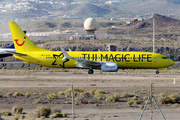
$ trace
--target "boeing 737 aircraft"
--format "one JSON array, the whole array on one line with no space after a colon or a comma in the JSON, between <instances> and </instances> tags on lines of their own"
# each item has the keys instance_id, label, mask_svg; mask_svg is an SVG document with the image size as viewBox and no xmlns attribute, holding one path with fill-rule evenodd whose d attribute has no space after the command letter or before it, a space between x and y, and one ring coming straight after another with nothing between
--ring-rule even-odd
<instances>
[{"instance_id":1,"label":"boeing 737 aircraft","mask_svg":"<svg viewBox=\"0 0 180 120\"><path fill-rule=\"evenodd\" d=\"M23 61L29 63L37 64L43 66L59 68L76 68L89 69L88 73L93 75L93 69L99 69L103 72L114 72L118 71L119 68L124 69L157 69L156 74L160 74L158 70L161 70L165 68L174 64L174 61L170 59L163 55L157 53L143 52L102 52L96 51L98 52L86 51L73 51L67 52L62 48L64 47L60 46L62 51L52 51L41 48L38 47L34 45L26 35L14 21L10 21L9 24L10 29L16 52L13 52L7 51L14 54L14 57Z\"/></svg>"},{"instance_id":2,"label":"boeing 737 aircraft","mask_svg":"<svg viewBox=\"0 0 180 120\"><path fill-rule=\"evenodd\" d=\"M15 52L14 43L11 44L11 45L0 49L0 61L4 61L3 57L4 58L5 57L12 56L14 55L6 51L8 51ZM26 35L26 31L22 31L25 33Z\"/></svg>"},{"instance_id":3,"label":"boeing 737 aircraft","mask_svg":"<svg viewBox=\"0 0 180 120\"><path fill-rule=\"evenodd\" d=\"M3 60L4 57L12 56L14 55L6 51L8 51L15 52L14 43L11 44L11 45L0 49L0 59L1 57L0 61L4 61Z\"/></svg>"}]
</instances>

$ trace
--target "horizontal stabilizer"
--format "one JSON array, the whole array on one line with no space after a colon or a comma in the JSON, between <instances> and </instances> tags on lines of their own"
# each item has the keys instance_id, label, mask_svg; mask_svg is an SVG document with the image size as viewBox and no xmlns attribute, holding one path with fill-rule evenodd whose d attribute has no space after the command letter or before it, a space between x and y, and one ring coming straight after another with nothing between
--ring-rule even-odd
<instances>
[{"instance_id":1,"label":"horizontal stabilizer","mask_svg":"<svg viewBox=\"0 0 180 120\"><path fill-rule=\"evenodd\" d=\"M12 54L13 54L25 56L27 56L27 54L20 53L11 51L5 51Z\"/></svg>"}]
</instances>

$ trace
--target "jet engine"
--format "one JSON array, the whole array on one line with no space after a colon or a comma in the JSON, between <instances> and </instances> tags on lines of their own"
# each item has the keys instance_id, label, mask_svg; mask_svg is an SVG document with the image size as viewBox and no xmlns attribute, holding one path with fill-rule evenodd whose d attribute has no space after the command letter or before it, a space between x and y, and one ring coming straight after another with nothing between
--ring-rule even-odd
<instances>
[{"instance_id":1,"label":"jet engine","mask_svg":"<svg viewBox=\"0 0 180 120\"><path fill-rule=\"evenodd\" d=\"M118 71L118 64L111 62L105 62L107 63L102 63L101 66L101 71L104 72L114 72Z\"/></svg>"}]
</instances>

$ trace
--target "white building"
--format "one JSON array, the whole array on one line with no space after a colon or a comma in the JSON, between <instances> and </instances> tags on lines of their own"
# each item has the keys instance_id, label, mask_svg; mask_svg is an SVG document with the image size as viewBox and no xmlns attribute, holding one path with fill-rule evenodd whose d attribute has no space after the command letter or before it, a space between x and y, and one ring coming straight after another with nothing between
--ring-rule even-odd
<instances>
[{"instance_id":1,"label":"white building","mask_svg":"<svg viewBox=\"0 0 180 120\"><path fill-rule=\"evenodd\" d=\"M96 35L74 35L70 37L70 40L95 40L96 39Z\"/></svg>"},{"instance_id":2,"label":"white building","mask_svg":"<svg viewBox=\"0 0 180 120\"><path fill-rule=\"evenodd\" d=\"M108 1L104 4L112 5L113 4L122 4L124 2L120 1Z\"/></svg>"}]
</instances>

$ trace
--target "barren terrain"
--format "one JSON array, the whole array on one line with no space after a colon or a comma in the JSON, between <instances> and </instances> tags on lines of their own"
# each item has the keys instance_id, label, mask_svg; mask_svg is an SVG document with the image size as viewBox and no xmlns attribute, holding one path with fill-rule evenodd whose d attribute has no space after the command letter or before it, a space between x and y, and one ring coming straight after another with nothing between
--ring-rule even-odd
<instances>
[{"instance_id":1,"label":"barren terrain","mask_svg":"<svg viewBox=\"0 0 180 120\"><path fill-rule=\"evenodd\" d=\"M72 107L71 103L66 101L71 101L71 97L66 97L57 93L63 92L69 88L73 84L74 88L78 88L84 90L84 96L81 102L78 101L79 97L75 97L75 103L77 100L78 104L74 105L75 113L75 119L80 120L117 120L121 119L126 120L135 120L140 118L142 110L138 108L142 105L144 105L149 95L150 89L150 84L154 82L153 94L157 100L158 93L165 93L168 95L175 93L180 94L179 90L180 88L180 77L178 74L178 70L174 71L170 70L162 71L160 75L155 75L154 70L144 70L141 74L135 70L134 72L130 71L120 71L116 73L101 73L99 74L97 70L94 75L88 75L86 70L76 70L60 71L55 70L50 72L49 70L41 71L32 71L27 74L20 72L13 74L9 70L4 71L0 70L5 74L1 74L0 83L1 88L0 93L2 96L0 99L0 111L2 112L5 110L12 111L12 106L19 105L23 107L23 112L28 120L32 119L35 115L33 113L37 106L57 107L62 109L62 112L67 112L68 114L67 118L60 118L63 119L70 120L72 116L71 107ZM159 104L160 107L166 119L174 120L178 120L180 118L179 111L180 110L178 105L170 104ZM96 99L89 92L94 88L97 90L102 90L104 95L113 95L114 93L118 93L121 95L116 102L109 101ZM125 93L134 95L140 100L140 104L134 104L130 107L125 103L132 97L125 97L121 96ZM164 120L157 108L153 101L153 119ZM142 120L150 119L150 104L148 104L147 108L142 118ZM53 99L47 99L47 94L52 93L58 94L57 98ZM13 94L18 91L23 94L23 96L19 96L13 97L8 94ZM13 116L1 116L7 120L12 120L14 116L14 113ZM27 91L32 95L27 98L24 95ZM42 100L39 104L34 102L38 98ZM59 119L58 117L53 119ZM35 118L38 120L39 118ZM45 118L48 120L49 118Z\"/></svg>"}]
</instances>

